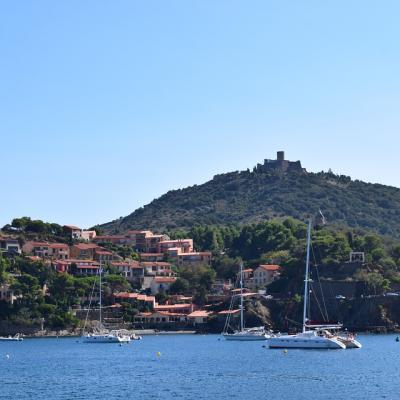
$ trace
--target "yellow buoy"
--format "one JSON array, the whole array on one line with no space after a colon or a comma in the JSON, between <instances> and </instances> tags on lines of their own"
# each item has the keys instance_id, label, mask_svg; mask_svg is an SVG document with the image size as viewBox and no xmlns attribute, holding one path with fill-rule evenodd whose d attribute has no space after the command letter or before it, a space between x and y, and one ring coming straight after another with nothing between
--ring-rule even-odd
<instances>
[{"instance_id":1,"label":"yellow buoy","mask_svg":"<svg viewBox=\"0 0 400 400\"><path fill-rule=\"evenodd\" d=\"M159 358L161 356L161 352L157 352L156 354Z\"/></svg>"}]
</instances>

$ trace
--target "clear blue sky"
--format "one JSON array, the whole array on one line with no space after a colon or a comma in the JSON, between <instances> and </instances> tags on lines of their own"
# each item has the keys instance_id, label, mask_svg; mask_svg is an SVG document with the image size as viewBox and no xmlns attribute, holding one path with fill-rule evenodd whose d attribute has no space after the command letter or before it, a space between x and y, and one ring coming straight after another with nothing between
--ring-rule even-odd
<instances>
[{"instance_id":1,"label":"clear blue sky","mask_svg":"<svg viewBox=\"0 0 400 400\"><path fill-rule=\"evenodd\" d=\"M360 179L400 186L398 161L400 117L400 1L266 1L203 0L113 1L55 1L2 1L0 12L0 129L1 175L0 226L16 217L26 215L48 221L75 224L86 227L125 215L169 190L207 181L216 173L249 168L266 158L275 158L276 150L285 150L288 159L301 160L308 171L332 170Z\"/></svg>"}]
</instances>

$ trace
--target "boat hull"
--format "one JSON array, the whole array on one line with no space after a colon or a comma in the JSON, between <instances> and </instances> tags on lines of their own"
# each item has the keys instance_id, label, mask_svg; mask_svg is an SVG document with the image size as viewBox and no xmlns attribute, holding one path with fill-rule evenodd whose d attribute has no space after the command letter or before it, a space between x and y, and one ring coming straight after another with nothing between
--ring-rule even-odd
<instances>
[{"instance_id":1,"label":"boat hull","mask_svg":"<svg viewBox=\"0 0 400 400\"><path fill-rule=\"evenodd\" d=\"M126 343L130 342L130 338L128 337L120 337L115 335L105 334L107 335L96 334L92 335L83 336L81 340L85 343Z\"/></svg>"},{"instance_id":2,"label":"boat hull","mask_svg":"<svg viewBox=\"0 0 400 400\"><path fill-rule=\"evenodd\" d=\"M270 348L281 348L285 349L289 348L304 349L344 349L347 347L342 342L335 338L329 338L314 336L316 337L301 337L294 335L292 336L285 336L270 338L268 344Z\"/></svg>"},{"instance_id":3,"label":"boat hull","mask_svg":"<svg viewBox=\"0 0 400 400\"><path fill-rule=\"evenodd\" d=\"M270 336L265 334L261 335L241 334L223 334L225 340L232 341L263 341L267 340L271 337Z\"/></svg>"},{"instance_id":4,"label":"boat hull","mask_svg":"<svg viewBox=\"0 0 400 400\"><path fill-rule=\"evenodd\" d=\"M338 340L343 343L346 347L347 349L358 348L362 348L362 344L358 341L355 339L351 339L343 338L339 337Z\"/></svg>"}]
</instances>

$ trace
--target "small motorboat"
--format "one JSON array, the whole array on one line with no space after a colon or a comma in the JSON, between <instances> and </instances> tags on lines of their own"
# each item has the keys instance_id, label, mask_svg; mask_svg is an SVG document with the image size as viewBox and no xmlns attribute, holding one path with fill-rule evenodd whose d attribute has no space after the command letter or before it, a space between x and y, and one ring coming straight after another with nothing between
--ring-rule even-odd
<instances>
[{"instance_id":1,"label":"small motorboat","mask_svg":"<svg viewBox=\"0 0 400 400\"><path fill-rule=\"evenodd\" d=\"M23 341L23 338L21 334L17 334L14 336L9 335L8 337L0 337L0 341Z\"/></svg>"}]
</instances>

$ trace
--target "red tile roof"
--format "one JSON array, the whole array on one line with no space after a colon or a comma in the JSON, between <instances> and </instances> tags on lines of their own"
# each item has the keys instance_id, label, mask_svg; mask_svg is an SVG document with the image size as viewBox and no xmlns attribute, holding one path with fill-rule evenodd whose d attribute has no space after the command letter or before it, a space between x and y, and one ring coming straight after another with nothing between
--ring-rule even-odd
<instances>
[{"instance_id":1,"label":"red tile roof","mask_svg":"<svg viewBox=\"0 0 400 400\"><path fill-rule=\"evenodd\" d=\"M72 230L80 230L82 229L76 226L70 225L64 225L64 229L65 228Z\"/></svg>"},{"instance_id":2,"label":"red tile roof","mask_svg":"<svg viewBox=\"0 0 400 400\"><path fill-rule=\"evenodd\" d=\"M186 303L184 304L165 305L157 305L153 308L157 311L170 310L174 310L187 309L192 307L193 305L190 303Z\"/></svg>"},{"instance_id":3,"label":"red tile roof","mask_svg":"<svg viewBox=\"0 0 400 400\"><path fill-rule=\"evenodd\" d=\"M261 268L267 271L277 271L281 269L282 268L278 265L260 265L259 268Z\"/></svg>"},{"instance_id":4,"label":"red tile roof","mask_svg":"<svg viewBox=\"0 0 400 400\"><path fill-rule=\"evenodd\" d=\"M154 262L141 262L140 264L146 267L151 266L161 266L170 267L171 265L170 263L166 262L160 262L156 261Z\"/></svg>"},{"instance_id":5,"label":"red tile roof","mask_svg":"<svg viewBox=\"0 0 400 400\"><path fill-rule=\"evenodd\" d=\"M224 310L217 313L220 315L225 315L232 314L236 314L240 312L240 309L235 309L233 310Z\"/></svg>"},{"instance_id":6,"label":"red tile roof","mask_svg":"<svg viewBox=\"0 0 400 400\"><path fill-rule=\"evenodd\" d=\"M60 248L61 249L67 249L70 247L66 244L60 243L53 243L48 246L54 249Z\"/></svg>"},{"instance_id":7,"label":"red tile roof","mask_svg":"<svg viewBox=\"0 0 400 400\"><path fill-rule=\"evenodd\" d=\"M211 313L211 312L203 310L197 310L199 311L194 311L188 315L189 318L202 317L208 317Z\"/></svg>"},{"instance_id":8,"label":"red tile roof","mask_svg":"<svg viewBox=\"0 0 400 400\"><path fill-rule=\"evenodd\" d=\"M73 247L78 248L80 250L86 250L99 248L100 247L96 244L84 243L77 243L79 244L74 244Z\"/></svg>"}]
</instances>

